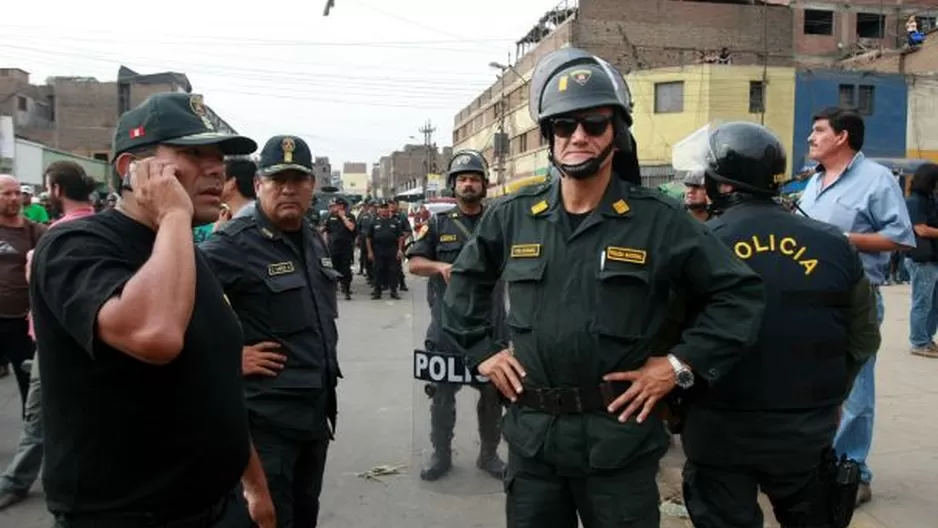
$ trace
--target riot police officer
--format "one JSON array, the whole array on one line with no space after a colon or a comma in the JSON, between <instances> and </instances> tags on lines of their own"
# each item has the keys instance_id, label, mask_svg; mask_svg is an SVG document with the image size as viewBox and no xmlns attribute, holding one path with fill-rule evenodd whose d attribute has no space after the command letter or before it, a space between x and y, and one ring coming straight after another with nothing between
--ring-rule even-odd
<instances>
[{"instance_id":1,"label":"riot police officer","mask_svg":"<svg viewBox=\"0 0 938 528\"><path fill-rule=\"evenodd\" d=\"M391 216L388 200L379 200L377 207L377 216L369 226L366 239L369 260L373 263L375 276L374 281L372 299L381 299L383 289L389 290L391 299L400 299L398 294L399 280L399 268L403 255L403 247L405 236L405 229L399 217Z\"/></svg>"},{"instance_id":2,"label":"riot police officer","mask_svg":"<svg viewBox=\"0 0 938 528\"><path fill-rule=\"evenodd\" d=\"M442 332L440 314L442 297L449 279L452 264L472 235L483 213L482 203L488 183L486 162L481 153L473 150L455 152L447 170L447 188L454 192L458 206L451 211L434 215L418 231L415 241L408 249L409 271L415 275L430 276L428 298L431 308L431 319L426 338L426 347L432 351L456 352L455 347L448 345ZM432 455L420 474L422 479L432 481L444 476L452 467L452 442L456 420L456 394L462 386L451 383L437 383L432 388L430 412L430 438L433 449ZM480 397L477 407L478 428L480 445L477 467L497 478L503 477L505 463L498 457L497 450L501 434L500 421L503 409L497 389L490 383L479 385ZM499 288L493 299L493 316L496 321L496 332L503 341L506 336L504 322L504 299Z\"/></svg>"},{"instance_id":3,"label":"riot police officer","mask_svg":"<svg viewBox=\"0 0 938 528\"><path fill-rule=\"evenodd\" d=\"M352 279L352 272L351 268L354 255L354 250L356 227L356 221L354 215L348 212L348 201L343 197L334 197L329 204L329 214L324 223L324 229L332 257L334 269L341 274L340 285L346 300L351 300L350 287Z\"/></svg>"},{"instance_id":4,"label":"riot police officer","mask_svg":"<svg viewBox=\"0 0 938 528\"><path fill-rule=\"evenodd\" d=\"M443 305L443 329L467 357L467 364L491 381L512 402L503 420L503 432L510 451L505 481L508 528L576 528L579 518L584 526L659 527L660 521L656 476L660 460L669 441L661 420L659 401L678 384L686 387L714 382L737 361L754 338L763 309L760 279L672 200L641 186L637 154L631 131L631 98L622 75L608 62L576 48L563 48L541 58L532 77L529 104L561 177L544 184L527 187L491 205L451 269ZM701 310L685 330L679 343L667 351L648 347L668 311L672 289L701 300ZM489 301L499 279L508 282L510 347L506 349L493 334Z\"/></svg>"},{"instance_id":5,"label":"riot police officer","mask_svg":"<svg viewBox=\"0 0 938 528\"><path fill-rule=\"evenodd\" d=\"M412 229L407 212L400 209L400 203L394 200L390 200L389 205L390 217L399 219L399 223L403 230L406 244L413 234ZM401 291L408 292L402 263L397 268L397 279Z\"/></svg>"},{"instance_id":6,"label":"riot police officer","mask_svg":"<svg viewBox=\"0 0 938 528\"><path fill-rule=\"evenodd\" d=\"M370 225L376 215L373 198L366 198L358 218L357 227L357 235L356 240L359 251L359 275L366 275L367 282L370 286L373 280L372 265L368 259L367 244L365 235L368 231Z\"/></svg>"},{"instance_id":7,"label":"riot police officer","mask_svg":"<svg viewBox=\"0 0 938 528\"><path fill-rule=\"evenodd\" d=\"M832 509L853 508L852 498L845 504L833 504L832 451L831 447L839 419L838 411L863 363L877 351L880 341L873 293L859 258L846 237L833 226L791 214L773 200L785 178L786 160L781 141L765 128L754 123L732 122L711 129L707 158L701 161L707 193L719 215L706 223L740 260L762 276L766 292L766 311L757 342L719 384L695 395L685 419L682 440L687 459L684 471L684 500L696 528L761 527L764 521L756 499L759 488L766 493L782 526L822 528L842 525L832 519Z\"/></svg>"},{"instance_id":8,"label":"riot police officer","mask_svg":"<svg viewBox=\"0 0 938 528\"><path fill-rule=\"evenodd\" d=\"M704 186L704 172L701 170L689 170L684 175L681 182L685 185L684 203L685 207L691 215L700 221L705 222L710 218L708 207L709 203Z\"/></svg>"}]
</instances>

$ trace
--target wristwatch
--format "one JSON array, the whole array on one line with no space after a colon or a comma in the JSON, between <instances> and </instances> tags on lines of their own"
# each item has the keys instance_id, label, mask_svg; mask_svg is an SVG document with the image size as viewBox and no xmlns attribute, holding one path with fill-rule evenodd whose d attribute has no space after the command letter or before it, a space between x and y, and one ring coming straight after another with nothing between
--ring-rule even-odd
<instances>
[{"instance_id":1,"label":"wristwatch","mask_svg":"<svg viewBox=\"0 0 938 528\"><path fill-rule=\"evenodd\" d=\"M689 389L694 383L694 373L672 354L668 354L667 358L671 364L675 372L677 386L683 389Z\"/></svg>"}]
</instances>

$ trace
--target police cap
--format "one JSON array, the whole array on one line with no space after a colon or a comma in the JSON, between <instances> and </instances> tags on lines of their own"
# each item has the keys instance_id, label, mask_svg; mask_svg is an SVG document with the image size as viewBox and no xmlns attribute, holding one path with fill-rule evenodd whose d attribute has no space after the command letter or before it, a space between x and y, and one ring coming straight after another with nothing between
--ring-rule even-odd
<instances>
[{"instance_id":1,"label":"police cap","mask_svg":"<svg viewBox=\"0 0 938 528\"><path fill-rule=\"evenodd\" d=\"M290 135L278 135L269 139L261 151L258 166L258 173L264 176L268 176L289 170L295 170L305 174L313 174L313 158L309 147L303 139Z\"/></svg>"}]
</instances>

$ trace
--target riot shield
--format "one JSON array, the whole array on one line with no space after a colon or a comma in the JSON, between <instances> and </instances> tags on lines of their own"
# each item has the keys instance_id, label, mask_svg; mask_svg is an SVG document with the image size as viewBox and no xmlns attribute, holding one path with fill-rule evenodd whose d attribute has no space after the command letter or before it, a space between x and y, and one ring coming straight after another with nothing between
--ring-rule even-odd
<instances>
[{"instance_id":1,"label":"riot shield","mask_svg":"<svg viewBox=\"0 0 938 528\"><path fill-rule=\"evenodd\" d=\"M458 348L442 331L441 318L444 283L439 276L419 283L428 288L428 295L413 295L413 441L411 473L422 487L437 493L460 495L473 495L503 492L502 479L507 459L507 447L501 437L501 423L505 402L496 389L485 377L470 372ZM494 299L500 309L495 309L499 328L504 328L505 287L501 284Z\"/></svg>"}]
</instances>

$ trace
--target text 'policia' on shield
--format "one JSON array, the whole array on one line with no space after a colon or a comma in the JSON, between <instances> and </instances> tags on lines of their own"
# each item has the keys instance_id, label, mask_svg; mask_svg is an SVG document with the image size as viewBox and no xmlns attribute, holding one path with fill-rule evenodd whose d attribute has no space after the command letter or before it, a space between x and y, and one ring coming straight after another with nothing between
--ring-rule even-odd
<instances>
[{"instance_id":1,"label":"text 'policia' on shield","mask_svg":"<svg viewBox=\"0 0 938 528\"><path fill-rule=\"evenodd\" d=\"M414 379L430 382L475 385L488 383L488 379L481 375L473 375L466 365L463 356L414 349Z\"/></svg>"}]
</instances>

